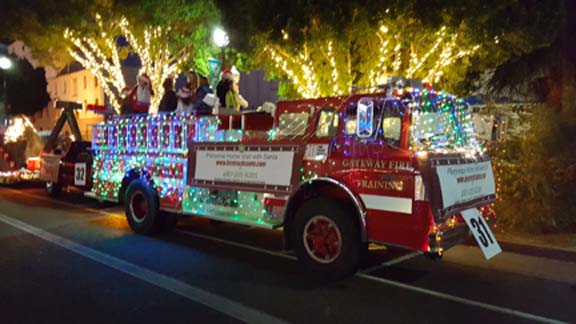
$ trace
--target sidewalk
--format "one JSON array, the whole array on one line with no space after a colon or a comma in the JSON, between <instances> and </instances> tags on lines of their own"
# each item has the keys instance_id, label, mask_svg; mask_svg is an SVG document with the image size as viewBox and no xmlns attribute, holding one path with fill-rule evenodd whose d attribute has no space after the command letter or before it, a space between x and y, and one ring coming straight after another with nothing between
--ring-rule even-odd
<instances>
[{"instance_id":1,"label":"sidewalk","mask_svg":"<svg viewBox=\"0 0 576 324\"><path fill-rule=\"evenodd\" d=\"M565 261L576 262L576 234L540 234L536 235L532 234L514 233L496 231L495 235L503 250L510 252L548 258Z\"/></svg>"}]
</instances>

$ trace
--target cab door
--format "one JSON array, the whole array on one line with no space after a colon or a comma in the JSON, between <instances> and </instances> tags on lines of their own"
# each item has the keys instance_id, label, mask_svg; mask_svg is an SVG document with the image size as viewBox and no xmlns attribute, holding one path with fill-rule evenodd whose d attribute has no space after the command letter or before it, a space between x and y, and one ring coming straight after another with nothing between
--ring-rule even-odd
<instances>
[{"instance_id":1,"label":"cab door","mask_svg":"<svg viewBox=\"0 0 576 324\"><path fill-rule=\"evenodd\" d=\"M407 148L407 142L405 138L408 134L406 120L406 110L402 102L393 98L379 98L363 97L350 104L342 120L341 135L335 138L331 147L330 161L334 175L357 195L366 210L366 221L368 240L405 246L419 250L424 245L429 225L426 218L413 218L414 169L412 163L412 153Z\"/></svg>"}]
</instances>

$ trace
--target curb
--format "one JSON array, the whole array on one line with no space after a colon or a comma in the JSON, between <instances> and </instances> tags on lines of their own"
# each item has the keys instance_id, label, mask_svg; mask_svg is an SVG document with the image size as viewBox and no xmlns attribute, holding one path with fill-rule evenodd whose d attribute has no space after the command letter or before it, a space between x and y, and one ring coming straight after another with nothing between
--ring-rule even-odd
<instances>
[{"instance_id":1,"label":"curb","mask_svg":"<svg viewBox=\"0 0 576 324\"><path fill-rule=\"evenodd\" d=\"M545 258L562 261L576 263L576 249L571 249L565 248L531 244L527 244L504 240L498 237L498 242L504 252L508 252L525 255ZM477 244L472 237L463 244L476 246Z\"/></svg>"}]
</instances>

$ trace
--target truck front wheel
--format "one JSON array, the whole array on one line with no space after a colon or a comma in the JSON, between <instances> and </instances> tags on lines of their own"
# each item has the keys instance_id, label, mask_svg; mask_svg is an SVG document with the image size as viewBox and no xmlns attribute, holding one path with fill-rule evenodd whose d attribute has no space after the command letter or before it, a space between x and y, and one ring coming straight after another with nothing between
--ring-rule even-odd
<instances>
[{"instance_id":1,"label":"truck front wheel","mask_svg":"<svg viewBox=\"0 0 576 324\"><path fill-rule=\"evenodd\" d=\"M132 230L137 233L146 235L155 233L160 230L161 224L159 205L157 192L145 182L139 179L134 181L127 187L126 195L124 200L125 210L128 222Z\"/></svg>"},{"instance_id":2,"label":"truck front wheel","mask_svg":"<svg viewBox=\"0 0 576 324\"><path fill-rule=\"evenodd\" d=\"M332 278L340 278L355 272L359 264L361 247L359 233L354 217L354 212L344 205L334 200L319 198L306 201L296 213L291 235L294 249L298 258L307 268Z\"/></svg>"}]
</instances>

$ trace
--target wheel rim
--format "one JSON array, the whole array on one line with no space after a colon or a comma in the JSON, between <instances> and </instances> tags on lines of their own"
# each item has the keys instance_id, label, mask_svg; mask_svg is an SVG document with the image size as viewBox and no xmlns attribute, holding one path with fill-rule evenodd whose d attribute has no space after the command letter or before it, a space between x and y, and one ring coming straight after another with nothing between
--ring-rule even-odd
<instances>
[{"instance_id":1,"label":"wheel rim","mask_svg":"<svg viewBox=\"0 0 576 324\"><path fill-rule=\"evenodd\" d=\"M342 239L341 234L335 222L331 219L322 215L317 215L308 220L304 228L303 242L308 255L317 262L325 264L333 262L341 255Z\"/></svg>"},{"instance_id":2,"label":"wheel rim","mask_svg":"<svg viewBox=\"0 0 576 324\"><path fill-rule=\"evenodd\" d=\"M137 192L132 195L130 203L130 208L132 217L135 221L139 223L143 221L146 217L148 210L147 202L145 197L141 192Z\"/></svg>"}]
</instances>

